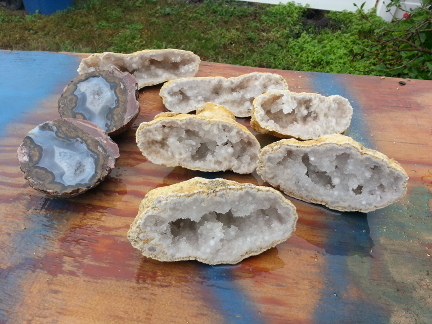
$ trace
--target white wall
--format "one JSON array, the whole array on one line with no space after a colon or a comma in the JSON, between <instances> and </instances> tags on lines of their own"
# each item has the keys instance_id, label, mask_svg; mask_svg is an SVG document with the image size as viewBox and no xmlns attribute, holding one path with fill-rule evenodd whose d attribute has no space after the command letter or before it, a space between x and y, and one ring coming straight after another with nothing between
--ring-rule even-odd
<instances>
[{"instance_id":1,"label":"white wall","mask_svg":"<svg viewBox=\"0 0 432 324\"><path fill-rule=\"evenodd\" d=\"M358 9L354 5L355 2L360 7L364 2L365 4L363 8L366 11L376 7L377 15L381 16L384 20L389 21L393 20L393 18L402 18L404 11L394 8L392 8L388 13L386 6L391 0L292 0L296 3L303 5L309 5L310 8L316 9L338 11L348 10L349 11L355 11ZM417 7L420 6L421 0L405 0L404 5L404 9L408 11ZM290 2L290 0L241 0L244 1L257 2L262 3L277 4Z\"/></svg>"},{"instance_id":2,"label":"white wall","mask_svg":"<svg viewBox=\"0 0 432 324\"><path fill-rule=\"evenodd\" d=\"M376 0L242 0L244 1L264 3L275 4L285 3L293 1L294 2L303 5L309 4L309 7L315 9L327 10L340 11L346 10L350 11L354 11L357 9L353 3L356 3L359 7L364 1L365 3L364 9L368 10L376 6Z\"/></svg>"},{"instance_id":3,"label":"white wall","mask_svg":"<svg viewBox=\"0 0 432 324\"><path fill-rule=\"evenodd\" d=\"M405 0L403 4L402 3L402 8L403 10L398 9L394 7L392 8L388 11L387 6L386 8L387 4L391 1L387 0L378 0L377 7L377 15L381 16L384 20L388 21L392 21L394 18L398 19L402 18L405 11L409 11L421 5L421 0Z\"/></svg>"}]
</instances>

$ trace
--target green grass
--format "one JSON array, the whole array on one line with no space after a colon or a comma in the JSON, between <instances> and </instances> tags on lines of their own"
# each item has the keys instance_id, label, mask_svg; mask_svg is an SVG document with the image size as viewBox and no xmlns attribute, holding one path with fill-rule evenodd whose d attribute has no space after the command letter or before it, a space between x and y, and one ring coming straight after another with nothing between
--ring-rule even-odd
<instances>
[{"instance_id":1,"label":"green grass","mask_svg":"<svg viewBox=\"0 0 432 324\"><path fill-rule=\"evenodd\" d=\"M308 9L291 3L280 5L254 4L245 2L209 1L195 3L186 1L152 0L82 0L76 2L74 8L48 16L40 15L27 15L23 12L12 12L0 8L0 48L14 50L33 50L83 52L87 53L109 51L128 53L143 49L160 48L178 48L192 51L200 56L202 60L225 63L270 68L325 72L379 75L386 73L378 69L379 63L376 55L368 52L369 42L375 37L373 28L357 13L327 13L331 23L324 29L317 29L310 25L303 23ZM386 24L372 14L367 15L379 25Z\"/></svg>"}]
</instances>

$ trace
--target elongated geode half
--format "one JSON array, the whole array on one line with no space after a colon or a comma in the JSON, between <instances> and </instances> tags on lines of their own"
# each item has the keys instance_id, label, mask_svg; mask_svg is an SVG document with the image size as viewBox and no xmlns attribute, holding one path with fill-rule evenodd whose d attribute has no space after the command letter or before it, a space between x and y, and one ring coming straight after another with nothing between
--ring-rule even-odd
<instances>
[{"instance_id":1,"label":"elongated geode half","mask_svg":"<svg viewBox=\"0 0 432 324\"><path fill-rule=\"evenodd\" d=\"M58 102L58 110L62 118L73 118L91 121L100 128L107 132L109 136L117 135L129 128L138 115L140 110L139 104L137 100L138 92L136 79L130 74L114 69L111 71L94 71L80 75L71 81L66 87Z\"/></svg>"},{"instance_id":2,"label":"elongated geode half","mask_svg":"<svg viewBox=\"0 0 432 324\"><path fill-rule=\"evenodd\" d=\"M189 51L174 49L148 49L128 54L108 52L93 54L81 61L78 70L79 74L90 72L96 70L111 70L116 67L122 71L126 71L134 75L138 82L138 89L158 84L171 80L183 77L193 77L198 72L200 61L199 56Z\"/></svg>"},{"instance_id":3,"label":"elongated geode half","mask_svg":"<svg viewBox=\"0 0 432 324\"><path fill-rule=\"evenodd\" d=\"M281 138L287 138L292 137L303 140L316 139L324 135L342 133L346 131L350 124L353 112L351 105L347 99L338 95L334 95L326 97L316 93L296 93L285 90L269 90L269 91L257 97L253 102L253 106L251 120L251 126L257 131L264 134L268 133Z\"/></svg>"},{"instance_id":4,"label":"elongated geode half","mask_svg":"<svg viewBox=\"0 0 432 324\"><path fill-rule=\"evenodd\" d=\"M169 166L181 166L189 169L214 172L231 170L237 173L252 173L257 166L260 144L253 134L244 126L236 122L234 114L223 106L207 103L196 109L197 115L168 112L158 114L153 121L141 123L137 130L136 135L137 144L144 156L154 163Z\"/></svg>"},{"instance_id":5,"label":"elongated geode half","mask_svg":"<svg viewBox=\"0 0 432 324\"><path fill-rule=\"evenodd\" d=\"M298 217L294 205L279 192L273 188L253 185L248 183L240 183L223 179L214 179L210 180L197 177L190 180L151 190L141 202L138 213L128 232L128 239L134 247L140 250L143 255L161 261L197 260L209 264L235 264L250 256L258 254L288 239L295 229L296 223Z\"/></svg>"},{"instance_id":6,"label":"elongated geode half","mask_svg":"<svg viewBox=\"0 0 432 324\"><path fill-rule=\"evenodd\" d=\"M70 197L78 195L98 185L110 172L119 156L119 150L117 144L112 141L107 134L91 122L74 119L59 119L52 121L48 121L39 125L29 132L18 149L17 154L21 169L24 173L24 177L34 189L41 191L50 196L61 197Z\"/></svg>"},{"instance_id":7,"label":"elongated geode half","mask_svg":"<svg viewBox=\"0 0 432 324\"><path fill-rule=\"evenodd\" d=\"M209 102L223 106L230 110L237 117L247 117L251 116L252 106L253 100L258 96L272 89L288 89L288 85L285 79L281 75L273 73L254 72L234 77L229 78L219 77L196 77L180 78L169 81L162 86L160 91L160 95L166 108L173 112L184 113L188 113Z\"/></svg>"},{"instance_id":8,"label":"elongated geode half","mask_svg":"<svg viewBox=\"0 0 432 324\"><path fill-rule=\"evenodd\" d=\"M369 212L389 205L405 195L407 187L408 175L399 163L380 152L366 148L351 138L340 134L324 135L316 140L301 141L294 139L284 139L268 145L261 150L257 169L257 173L267 182L288 195L307 202L321 204L335 210Z\"/></svg>"}]
</instances>

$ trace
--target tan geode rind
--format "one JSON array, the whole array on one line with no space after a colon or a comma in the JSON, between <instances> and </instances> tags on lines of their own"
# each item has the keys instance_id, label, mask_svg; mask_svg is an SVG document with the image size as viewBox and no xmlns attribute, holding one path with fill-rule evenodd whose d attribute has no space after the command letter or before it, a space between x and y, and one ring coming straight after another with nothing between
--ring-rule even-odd
<instances>
[{"instance_id":1,"label":"tan geode rind","mask_svg":"<svg viewBox=\"0 0 432 324\"><path fill-rule=\"evenodd\" d=\"M317 139L318 137L333 134L343 134L349 126L351 121L353 110L347 99L337 95L327 97L314 93L296 93L285 90L271 90L259 96L253 101L253 105L250 123L253 129L262 134L269 134L281 138L295 138L303 140ZM271 107L267 110L263 107L268 104L272 105L280 99L290 101L290 104L286 103L279 103L280 110L273 112ZM283 106L293 109L287 113L283 113ZM304 105L298 104L304 101ZM283 121L275 120L279 118Z\"/></svg>"},{"instance_id":2,"label":"tan geode rind","mask_svg":"<svg viewBox=\"0 0 432 324\"><path fill-rule=\"evenodd\" d=\"M337 134L323 136L315 140L300 141L295 139L283 139L273 143L261 149L258 165L256 170L262 179L274 187L277 188L287 195L310 203L320 204L332 209L340 211L354 211L367 212L388 206L401 198L405 195L407 189L408 177L407 173L399 163L380 152L375 150L369 149L347 136ZM272 165L266 165L264 159L269 157L273 154L284 148L300 148L309 150L326 146L333 145L339 147L348 147L353 149L359 153L361 157L368 156L381 162L403 179L402 183L399 189L398 197L380 205L366 206L362 208L354 208L341 204L331 204L322 198L318 197L314 198L307 197L295 189L299 188L299 183L292 185L292 189L287 188L287 185L277 183L280 176L272 174L276 180L272 180L268 172L272 171ZM285 169L293 167L292 165L286 165Z\"/></svg>"},{"instance_id":3,"label":"tan geode rind","mask_svg":"<svg viewBox=\"0 0 432 324\"><path fill-rule=\"evenodd\" d=\"M196 115L170 112L166 112L156 115L153 121L141 123L136 132L136 142L143 155L153 163L160 164L170 167L182 166L189 169L196 170L213 172L231 170L237 173L252 173L255 169L257 165L260 145L255 136L244 126L236 122L234 114L223 106L211 103L208 103L196 109ZM186 158L185 154L174 162L170 162L160 156L166 154L170 154L170 145L159 149L159 156L156 156L155 152L157 145L155 142L149 143L150 137L149 132L154 130L157 127L171 127L185 129L192 123L201 126L203 130L207 129L206 133L210 132L212 126L218 126L224 130L228 140L230 139L229 134L233 134L233 130L237 130L241 134L241 142L234 143L231 145L243 144L244 156L248 156L252 159L242 164L241 158L232 157L229 166L223 167L214 165L214 167L204 161L196 161ZM220 134L214 134L214 137L223 136ZM181 144L175 147L181 147Z\"/></svg>"},{"instance_id":4,"label":"tan geode rind","mask_svg":"<svg viewBox=\"0 0 432 324\"><path fill-rule=\"evenodd\" d=\"M211 180L197 177L192 179L172 185L158 188L149 191L141 203L136 217L130 227L127 236L133 247L137 248L144 256L161 261L169 261L196 260L204 263L213 265L218 264L234 264L239 262L248 257L259 254L267 250L288 239L295 230L296 222L298 218L294 205L279 192L273 188L253 185L248 183L240 183L223 179L213 179ZM170 216L163 212L163 205L175 200L179 204L183 202L193 201L194 197L200 196L207 200L216 197L221 194L226 197L229 203L230 194L247 190L254 191L257 195L269 193L282 205L289 211L289 215L284 215L290 224L288 228L284 229L283 237L275 240L265 246L258 246L241 255L232 255L228 258L222 259L214 259L211 254L206 257L201 257L194 255L190 255L178 258L174 258L169 255L163 246L155 244L154 239L152 239L153 233L149 232L147 228L142 228L141 225L147 217L157 215L168 223ZM255 237L250 237L250 241L254 242ZM194 206L189 204L187 208L194 208Z\"/></svg>"},{"instance_id":5,"label":"tan geode rind","mask_svg":"<svg viewBox=\"0 0 432 324\"><path fill-rule=\"evenodd\" d=\"M122 71L126 71L132 74L137 80L139 89L148 86L159 84L173 79L185 77L193 77L198 71L201 58L192 52L178 49L148 49L128 54L108 52L93 54L81 61L78 70L80 74L94 71L95 70L110 70L115 67Z\"/></svg>"}]
</instances>

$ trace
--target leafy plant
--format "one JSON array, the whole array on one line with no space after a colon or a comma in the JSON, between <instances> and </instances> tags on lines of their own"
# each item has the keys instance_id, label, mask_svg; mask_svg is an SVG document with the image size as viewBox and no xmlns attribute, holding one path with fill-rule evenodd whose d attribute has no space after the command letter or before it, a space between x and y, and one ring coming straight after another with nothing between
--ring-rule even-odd
<instances>
[{"instance_id":1,"label":"leafy plant","mask_svg":"<svg viewBox=\"0 0 432 324\"><path fill-rule=\"evenodd\" d=\"M375 28L376 37L371 45L372 51L382 63L376 68L387 75L424 79L432 79L432 1L428 0L422 0L420 6L409 12L403 8L401 0L392 0L387 7L394 6L405 12L402 19L396 19L390 24L382 26L377 26L370 20L366 18Z\"/></svg>"},{"instance_id":2,"label":"leafy plant","mask_svg":"<svg viewBox=\"0 0 432 324\"><path fill-rule=\"evenodd\" d=\"M373 13L354 12L318 12L325 18L317 23L318 16L310 17L312 9L289 2L285 4L273 5L230 0L122 0L75 0L75 8L50 15L27 15L23 12L12 12L0 7L0 21L2 26L0 49L63 51L81 52L85 53L111 51L128 53L148 48L177 48L193 51L206 61L261 67L322 72L402 76L407 77L427 77L407 65L401 69L388 70L399 66L412 59L405 57L413 51L388 51L390 44L380 44L385 38L379 39L384 30L393 28L393 24L386 23ZM416 62L420 62L419 68L430 68L430 59L424 51ZM418 44L430 44L429 31L425 31L425 36L419 36ZM417 21L419 16L413 15L401 22Z\"/></svg>"}]
</instances>

